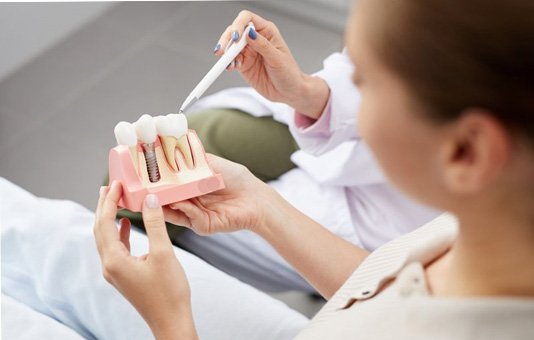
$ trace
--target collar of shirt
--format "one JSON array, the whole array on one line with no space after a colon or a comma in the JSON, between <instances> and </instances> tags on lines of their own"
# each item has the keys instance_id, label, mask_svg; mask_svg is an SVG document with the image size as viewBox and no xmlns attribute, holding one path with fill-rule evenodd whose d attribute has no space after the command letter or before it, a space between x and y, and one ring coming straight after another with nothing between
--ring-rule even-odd
<instances>
[{"instance_id":1,"label":"collar of shirt","mask_svg":"<svg viewBox=\"0 0 534 340\"><path fill-rule=\"evenodd\" d=\"M408 264L416 262L420 263L422 267L447 251L456 238L458 231L458 224L456 219L453 215L445 213L411 233L405 235L388 243L375 251L365 260L328 302L317 316L323 313L327 314L331 311L342 309L356 301L368 299L376 295L384 285L396 277Z\"/></svg>"}]
</instances>

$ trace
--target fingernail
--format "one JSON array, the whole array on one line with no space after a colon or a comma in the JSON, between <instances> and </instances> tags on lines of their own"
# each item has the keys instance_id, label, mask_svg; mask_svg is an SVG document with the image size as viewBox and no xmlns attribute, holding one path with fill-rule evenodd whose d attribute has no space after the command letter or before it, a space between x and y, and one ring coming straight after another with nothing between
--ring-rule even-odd
<instances>
[{"instance_id":1,"label":"fingernail","mask_svg":"<svg viewBox=\"0 0 534 340\"><path fill-rule=\"evenodd\" d=\"M111 184L110 189L111 190L115 189L118 183L116 180L113 180Z\"/></svg>"},{"instance_id":2,"label":"fingernail","mask_svg":"<svg viewBox=\"0 0 534 340\"><path fill-rule=\"evenodd\" d=\"M235 68L237 68L239 64L239 61L237 60L235 60L234 65Z\"/></svg>"},{"instance_id":3,"label":"fingernail","mask_svg":"<svg viewBox=\"0 0 534 340\"><path fill-rule=\"evenodd\" d=\"M257 38L257 34L254 28L252 28L249 30L249 34L248 34L251 39L254 40Z\"/></svg>"},{"instance_id":4,"label":"fingernail","mask_svg":"<svg viewBox=\"0 0 534 340\"><path fill-rule=\"evenodd\" d=\"M233 31L235 32L232 32L232 39L233 41L237 41L239 37L239 33L237 31Z\"/></svg>"},{"instance_id":5,"label":"fingernail","mask_svg":"<svg viewBox=\"0 0 534 340\"><path fill-rule=\"evenodd\" d=\"M159 202L158 197L154 194L148 194L145 198L145 203L147 207L151 209L158 208L159 206Z\"/></svg>"},{"instance_id":6,"label":"fingernail","mask_svg":"<svg viewBox=\"0 0 534 340\"><path fill-rule=\"evenodd\" d=\"M101 196L103 195L105 191L105 187L103 186L101 186L99 190L99 195Z\"/></svg>"},{"instance_id":7,"label":"fingernail","mask_svg":"<svg viewBox=\"0 0 534 340\"><path fill-rule=\"evenodd\" d=\"M221 46L221 44L219 43L217 43L213 51L213 53L215 53L220 50Z\"/></svg>"}]
</instances>

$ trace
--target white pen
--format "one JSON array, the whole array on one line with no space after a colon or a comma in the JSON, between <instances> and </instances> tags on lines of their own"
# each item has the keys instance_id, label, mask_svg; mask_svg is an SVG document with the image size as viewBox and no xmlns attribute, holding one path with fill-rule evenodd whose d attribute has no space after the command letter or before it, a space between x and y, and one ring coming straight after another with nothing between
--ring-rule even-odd
<instances>
[{"instance_id":1,"label":"white pen","mask_svg":"<svg viewBox=\"0 0 534 340\"><path fill-rule=\"evenodd\" d=\"M239 54L243 50L247 44L247 36L249 32L254 26L251 21L246 27L239 41L230 43L225 50L226 51L192 91L183 103L179 110L180 113L183 113L189 109L215 81L224 71L227 67Z\"/></svg>"}]
</instances>

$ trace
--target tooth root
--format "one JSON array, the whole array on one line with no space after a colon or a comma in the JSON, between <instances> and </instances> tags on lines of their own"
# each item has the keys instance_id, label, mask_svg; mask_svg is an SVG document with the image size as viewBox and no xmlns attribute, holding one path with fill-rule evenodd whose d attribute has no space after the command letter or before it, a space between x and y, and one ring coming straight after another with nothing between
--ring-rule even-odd
<instances>
[{"instance_id":1,"label":"tooth root","mask_svg":"<svg viewBox=\"0 0 534 340\"><path fill-rule=\"evenodd\" d=\"M138 175L139 173L138 156L137 152L137 148L135 147L130 147L129 149L131 157L132 157L132 161L135 169Z\"/></svg>"},{"instance_id":2,"label":"tooth root","mask_svg":"<svg viewBox=\"0 0 534 340\"><path fill-rule=\"evenodd\" d=\"M168 162L175 171L178 171L178 168L175 157L175 151L178 140L175 137L171 136L160 136L160 140L163 148L163 150Z\"/></svg>"},{"instance_id":3,"label":"tooth root","mask_svg":"<svg viewBox=\"0 0 534 340\"><path fill-rule=\"evenodd\" d=\"M195 133L189 133L188 136L189 145L194 157L194 161L195 169L198 169L202 167L208 167L204 149L200 140L197 134Z\"/></svg>"},{"instance_id":4,"label":"tooth root","mask_svg":"<svg viewBox=\"0 0 534 340\"><path fill-rule=\"evenodd\" d=\"M183 173L186 171L182 171L189 168L188 167L185 161L185 159L182 152L177 148L175 150L175 159L179 169L181 170L179 173Z\"/></svg>"},{"instance_id":5,"label":"tooth root","mask_svg":"<svg viewBox=\"0 0 534 340\"><path fill-rule=\"evenodd\" d=\"M185 134L178 139L176 143L177 148L178 148L184 157L186 164L190 169L194 169L194 162L191 150L187 136L187 134Z\"/></svg>"}]
</instances>

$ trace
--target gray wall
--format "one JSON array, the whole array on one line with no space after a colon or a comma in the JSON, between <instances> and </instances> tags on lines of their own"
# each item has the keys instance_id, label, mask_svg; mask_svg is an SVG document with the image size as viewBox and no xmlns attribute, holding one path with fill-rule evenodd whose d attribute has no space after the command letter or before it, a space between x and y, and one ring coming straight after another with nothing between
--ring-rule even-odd
<instances>
[{"instance_id":1,"label":"gray wall","mask_svg":"<svg viewBox=\"0 0 534 340\"><path fill-rule=\"evenodd\" d=\"M94 2L92 3L0 3L0 44L2 52L0 56L0 81L29 61L37 56L102 13L113 5L112 3Z\"/></svg>"},{"instance_id":2,"label":"gray wall","mask_svg":"<svg viewBox=\"0 0 534 340\"><path fill-rule=\"evenodd\" d=\"M278 10L288 14L308 20L343 33L350 10L355 2L355 0L270 0L268 1L261 1L263 6Z\"/></svg>"}]
</instances>

